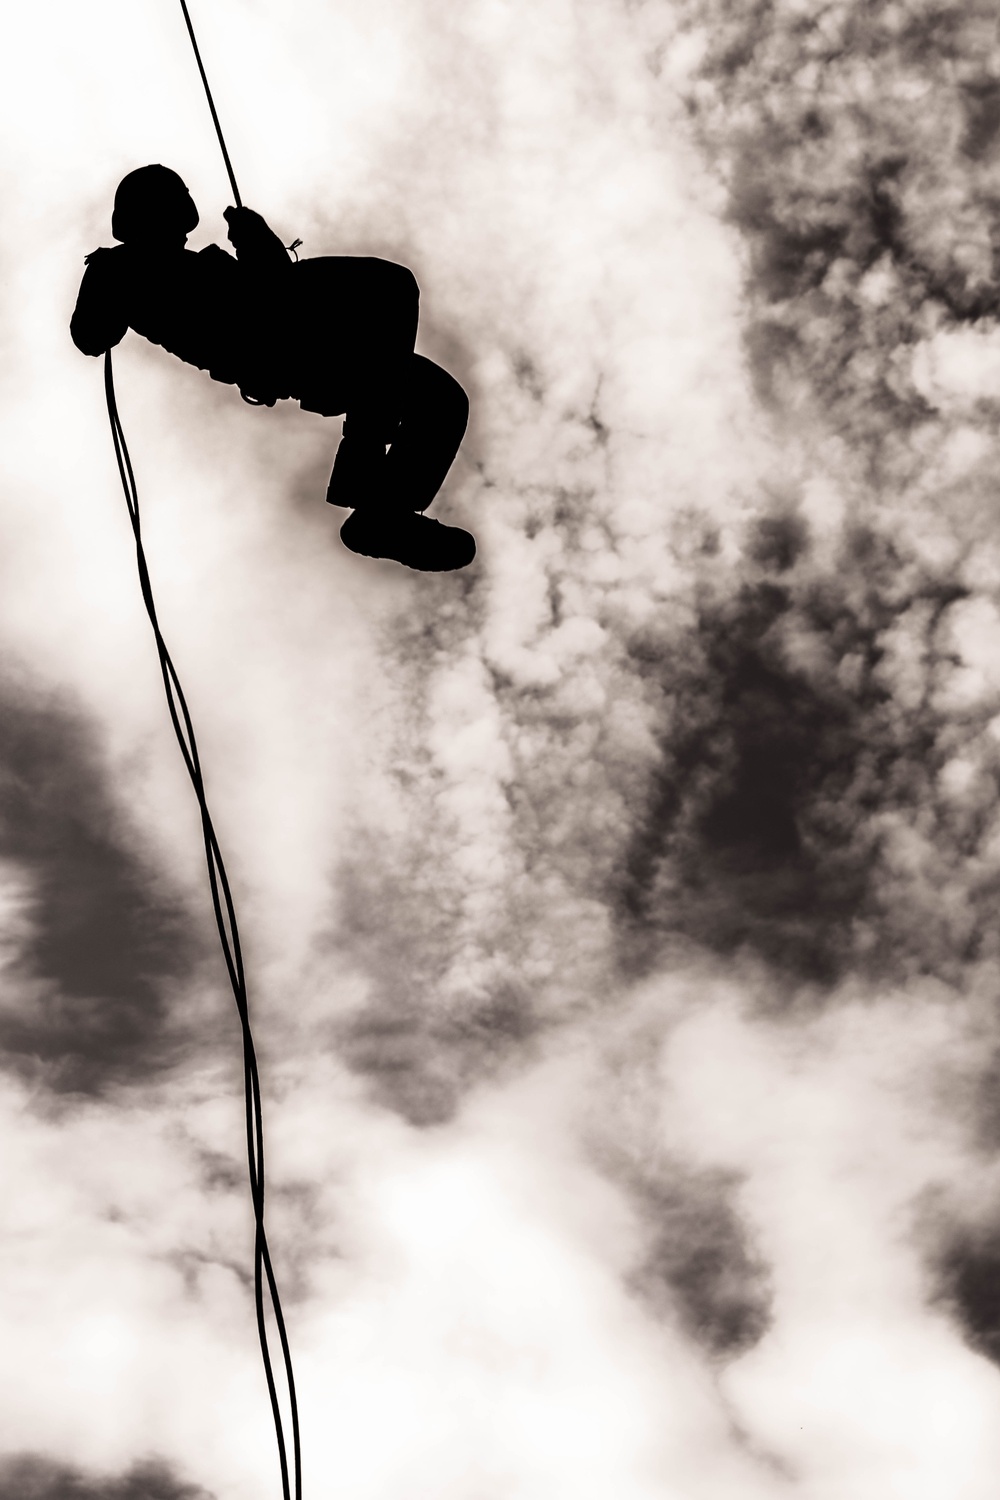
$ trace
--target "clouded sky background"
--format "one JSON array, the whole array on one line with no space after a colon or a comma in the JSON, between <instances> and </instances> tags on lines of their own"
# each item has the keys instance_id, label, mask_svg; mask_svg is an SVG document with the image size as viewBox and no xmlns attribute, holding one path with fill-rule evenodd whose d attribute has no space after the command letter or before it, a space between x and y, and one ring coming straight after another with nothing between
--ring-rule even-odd
<instances>
[{"instance_id":1,"label":"clouded sky background","mask_svg":"<svg viewBox=\"0 0 1000 1500\"><path fill-rule=\"evenodd\" d=\"M1000 803L1000 554L995 477L1000 396L1000 46L992 7L972 5L492 0L199 0L192 8L244 199L307 254L377 254L411 265L423 288L420 346L469 388L473 425L435 514L473 527L480 557L464 574L425 577L346 553L323 495L340 427L288 404L262 411L130 334L115 361L160 617L195 713L214 813L239 902L266 1098L272 1239L300 1381L307 1496L360 1500L994 1500L1000 1456ZM134 166L162 160L184 176L203 215L191 244L223 243L228 188L179 9L171 0L54 1L13 18L3 55L0 598L0 1132L4 1177L0 1247L0 1498L17 1500L263 1500L280 1492L253 1324L237 1024L212 935L197 818L168 727L108 432L99 364L76 353L67 328L86 252L109 242L113 187Z\"/></svg>"}]
</instances>

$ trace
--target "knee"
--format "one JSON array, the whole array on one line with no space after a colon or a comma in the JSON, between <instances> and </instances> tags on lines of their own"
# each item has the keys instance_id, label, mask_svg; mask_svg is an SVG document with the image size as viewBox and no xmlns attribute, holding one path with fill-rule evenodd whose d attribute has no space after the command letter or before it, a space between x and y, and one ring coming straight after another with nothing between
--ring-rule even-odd
<instances>
[{"instance_id":1,"label":"knee","mask_svg":"<svg viewBox=\"0 0 1000 1500\"><path fill-rule=\"evenodd\" d=\"M421 392L424 402L431 405L454 425L460 425L463 431L467 424L470 411L469 399L463 387L449 372L424 356L418 355L413 357L417 389Z\"/></svg>"},{"instance_id":2,"label":"knee","mask_svg":"<svg viewBox=\"0 0 1000 1500\"><path fill-rule=\"evenodd\" d=\"M451 422L460 433L464 434L468 424L470 413L470 402L466 392L459 382L445 372L448 383L446 403Z\"/></svg>"},{"instance_id":3,"label":"knee","mask_svg":"<svg viewBox=\"0 0 1000 1500\"><path fill-rule=\"evenodd\" d=\"M403 299L415 302L419 300L419 286L414 274L409 268L397 265L393 267L397 274L399 294Z\"/></svg>"},{"instance_id":4,"label":"knee","mask_svg":"<svg viewBox=\"0 0 1000 1500\"><path fill-rule=\"evenodd\" d=\"M438 366L438 372L436 396L439 408L451 427L460 434L464 434L470 416L470 403L466 392L457 380Z\"/></svg>"},{"instance_id":5,"label":"knee","mask_svg":"<svg viewBox=\"0 0 1000 1500\"><path fill-rule=\"evenodd\" d=\"M448 371L422 355L413 355L408 394L409 401L413 409L434 422L436 429L446 429L460 440L467 426L470 412L469 398L461 385Z\"/></svg>"}]
</instances>

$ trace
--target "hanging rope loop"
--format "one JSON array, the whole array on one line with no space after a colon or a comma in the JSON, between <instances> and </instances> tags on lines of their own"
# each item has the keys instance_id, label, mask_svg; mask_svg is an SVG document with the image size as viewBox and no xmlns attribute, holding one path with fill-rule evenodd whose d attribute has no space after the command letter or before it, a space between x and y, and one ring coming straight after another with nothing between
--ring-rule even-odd
<instances>
[{"instance_id":1,"label":"hanging rope loop","mask_svg":"<svg viewBox=\"0 0 1000 1500\"><path fill-rule=\"evenodd\" d=\"M257 1328L276 1435L281 1476L283 1500L292 1500L285 1435L266 1324L264 1286L278 1333L291 1420L294 1500L301 1500L301 1451L298 1412L290 1348L264 1225L265 1185L261 1090L250 1020L245 972L235 908L231 889L207 801L195 732L181 683L160 630L142 539L137 486L117 406L114 386L111 350L106 351L104 373L107 406L117 464L134 535L140 588L155 640L170 717L184 763L196 795L201 818L207 868L217 929L240 1021L243 1050L247 1155L255 1222L254 1287Z\"/></svg>"}]
</instances>

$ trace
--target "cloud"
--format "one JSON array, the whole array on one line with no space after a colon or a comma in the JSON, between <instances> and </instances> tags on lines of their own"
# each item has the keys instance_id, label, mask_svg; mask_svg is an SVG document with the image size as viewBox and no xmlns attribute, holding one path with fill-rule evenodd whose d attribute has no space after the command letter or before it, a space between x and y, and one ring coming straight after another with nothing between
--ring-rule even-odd
<instances>
[{"instance_id":1,"label":"cloud","mask_svg":"<svg viewBox=\"0 0 1000 1500\"><path fill-rule=\"evenodd\" d=\"M211 10L202 36L246 198L315 253L381 253L414 265L422 282L423 344L470 387L474 426L437 509L478 531L479 563L456 579L417 578L343 555L321 497L338 430L291 409L255 413L160 353L123 349L118 368L162 613L195 707L214 807L241 906L265 1085L274 1244L299 1363L310 1487L376 1500L405 1484L440 1495L702 1497L812 1493L987 1500L995 1487L995 1023L1000 552L995 541L994 93L978 12L954 8L646 7L413 4ZM5 328L19 391L6 419L3 635L28 668L0 730L6 1066L11 1140L3 1284L20 1351L3 1388L31 1458L10 1459L11 1484L74 1495L267 1493L273 1463L246 1288L249 1224L239 1156L240 1098L204 996L197 830L167 736L104 434L98 377L67 345L64 316L118 174L142 159L170 161L192 182L206 240L219 237L223 177L181 27L114 5L22 50L3 103L25 154L10 189L10 224L46 243L21 262Z\"/></svg>"},{"instance_id":2,"label":"cloud","mask_svg":"<svg viewBox=\"0 0 1000 1500\"><path fill-rule=\"evenodd\" d=\"M767 1330L770 1320L770 1294L766 1264L754 1253L741 1215L733 1200L734 1181L717 1172L692 1173L681 1167L658 1182L655 1178L636 1184L637 1196L648 1220L650 1239L645 1256L633 1274L632 1284L663 1316L678 1316L683 1330L709 1355L731 1360L755 1345Z\"/></svg>"},{"instance_id":3,"label":"cloud","mask_svg":"<svg viewBox=\"0 0 1000 1500\"><path fill-rule=\"evenodd\" d=\"M154 1460L133 1466L124 1475L108 1478L88 1475L69 1466L35 1455L10 1456L0 1463L0 1494L7 1500L209 1500L208 1492L199 1486L183 1482L167 1465Z\"/></svg>"},{"instance_id":4,"label":"cloud","mask_svg":"<svg viewBox=\"0 0 1000 1500\"><path fill-rule=\"evenodd\" d=\"M0 731L0 845L7 885L7 971L0 1040L7 1067L25 1071L57 1092L101 1093L114 1084L152 1078L175 1058L184 1040L172 1023L171 998L191 975L203 949L204 933L129 828L126 812L111 790L110 770L99 749L97 734L80 710L54 698L45 700L7 685Z\"/></svg>"},{"instance_id":5,"label":"cloud","mask_svg":"<svg viewBox=\"0 0 1000 1500\"><path fill-rule=\"evenodd\" d=\"M1000 1300L997 1295L997 1278L1000 1253L995 1235L983 1234L973 1237L954 1229L947 1244L938 1251L934 1265L937 1294L946 1308L952 1313L972 1348L996 1363L1000 1363Z\"/></svg>"}]
</instances>

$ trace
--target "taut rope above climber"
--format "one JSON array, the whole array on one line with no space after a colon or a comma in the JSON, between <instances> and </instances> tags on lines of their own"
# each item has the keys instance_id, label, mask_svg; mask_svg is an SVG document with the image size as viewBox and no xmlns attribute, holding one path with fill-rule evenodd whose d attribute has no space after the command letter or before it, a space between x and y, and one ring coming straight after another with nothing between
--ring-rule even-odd
<instances>
[{"instance_id":1,"label":"taut rope above climber","mask_svg":"<svg viewBox=\"0 0 1000 1500\"><path fill-rule=\"evenodd\" d=\"M197 253L186 248L187 237L199 222L199 213L181 177L158 163L130 172L117 187L111 225L118 247L97 249L85 258L87 264L70 330L79 350L97 357L119 343L130 328L223 383L235 384L251 404L272 406L279 400L296 399L304 409L327 416L347 415L326 499L351 511L339 534L354 553L394 560L423 571L447 571L467 566L476 554L471 534L424 516L456 456L468 422L468 400L460 384L437 364L414 352L420 295L414 275L402 265L371 257L321 257L292 261L284 245L259 214L239 204L224 210L236 258L213 243Z\"/></svg>"}]
</instances>

